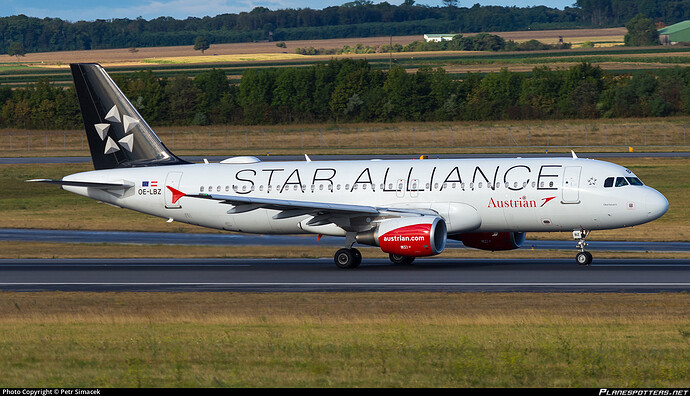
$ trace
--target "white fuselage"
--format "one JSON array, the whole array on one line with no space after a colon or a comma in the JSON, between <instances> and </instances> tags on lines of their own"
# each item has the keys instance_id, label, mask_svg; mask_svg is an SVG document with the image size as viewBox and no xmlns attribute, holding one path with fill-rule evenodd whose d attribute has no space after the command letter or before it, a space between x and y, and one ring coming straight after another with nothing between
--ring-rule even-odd
<instances>
[{"instance_id":1,"label":"white fuselage","mask_svg":"<svg viewBox=\"0 0 690 396\"><path fill-rule=\"evenodd\" d=\"M417 209L437 212L448 224L448 233L517 231L530 232L608 229L637 225L656 219L666 212L669 203L658 191L643 185L603 186L607 178L636 178L629 170L614 164L595 160L571 158L539 159L475 159L261 162L242 159L228 163L196 164L100 170L71 175L62 179L98 182L130 182L135 187L112 191L85 187L63 186L66 190L115 205L168 219L212 228L251 233L313 233L343 235L346 231L363 230L371 219L367 218L358 223L308 227L304 221L314 217L313 213L275 218L281 210L262 208L233 211L233 206L218 201L183 197L175 202L167 185L187 194L215 194L287 200L346 204L398 209ZM469 221L475 211L480 222ZM473 208L471 216L466 209Z\"/></svg>"}]
</instances>

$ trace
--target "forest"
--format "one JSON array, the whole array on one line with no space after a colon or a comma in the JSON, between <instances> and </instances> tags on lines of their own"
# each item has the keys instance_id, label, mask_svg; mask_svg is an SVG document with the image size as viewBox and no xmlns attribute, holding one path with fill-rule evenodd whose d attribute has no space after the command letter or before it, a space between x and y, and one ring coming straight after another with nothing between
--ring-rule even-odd
<instances>
[{"instance_id":1,"label":"forest","mask_svg":"<svg viewBox=\"0 0 690 396\"><path fill-rule=\"evenodd\" d=\"M380 36L421 35L427 33L462 33L622 26L640 12L657 22L668 25L690 18L690 0L577 0L573 6L562 10L545 6L523 7L480 6L458 7L457 1L449 0L445 7L432 7L406 0L400 5L392 5L384 1L376 4L368 0L355 1L321 9L288 9L270 10L264 7L257 7L248 12L202 17L192 17L182 20L164 16L153 19L108 19L72 22L54 18L36 18L19 15L0 18L0 53L7 53L11 44L22 44L26 53L71 50L193 45L196 37L204 35L211 44L238 42L304 40Z\"/></svg>"},{"instance_id":2,"label":"forest","mask_svg":"<svg viewBox=\"0 0 690 396\"><path fill-rule=\"evenodd\" d=\"M454 78L443 69L423 67L411 74L397 64L389 70L376 69L365 60L342 59L319 63L306 67L288 67L244 70L240 84L232 83L221 69L206 70L192 78L182 75L160 77L150 70L115 75L115 80L151 126L220 124L253 125L261 124L425 121L473 121L583 118L652 117L690 114L690 67L679 67L622 74L610 74L586 61L566 69L553 70L545 66L534 68L531 73L512 72L504 69L495 73L466 75L462 78ZM0 127L36 129L81 129L82 123L74 89L54 86L47 79L23 88L0 87Z\"/></svg>"}]
</instances>

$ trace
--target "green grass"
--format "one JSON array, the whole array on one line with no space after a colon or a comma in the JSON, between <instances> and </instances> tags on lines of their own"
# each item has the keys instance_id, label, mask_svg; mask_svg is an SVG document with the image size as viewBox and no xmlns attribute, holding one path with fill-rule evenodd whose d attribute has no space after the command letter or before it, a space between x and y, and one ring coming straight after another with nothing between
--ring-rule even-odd
<instances>
[{"instance_id":1,"label":"green grass","mask_svg":"<svg viewBox=\"0 0 690 396\"><path fill-rule=\"evenodd\" d=\"M561 294L329 293L0 293L0 385L4 387L513 387L687 387L690 383L690 327L687 320L690 304L688 294Z\"/></svg>"}]
</instances>

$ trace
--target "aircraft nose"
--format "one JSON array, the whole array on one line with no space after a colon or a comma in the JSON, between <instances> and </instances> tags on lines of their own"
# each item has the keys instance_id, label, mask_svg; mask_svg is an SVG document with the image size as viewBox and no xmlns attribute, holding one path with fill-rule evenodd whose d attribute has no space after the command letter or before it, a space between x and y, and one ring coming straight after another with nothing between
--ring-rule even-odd
<instances>
[{"instance_id":1,"label":"aircraft nose","mask_svg":"<svg viewBox=\"0 0 690 396\"><path fill-rule=\"evenodd\" d=\"M656 219L660 217L668 211L669 205L668 200L659 192L651 188L650 188L648 192L646 193L645 202L647 210L647 216L649 221Z\"/></svg>"}]
</instances>

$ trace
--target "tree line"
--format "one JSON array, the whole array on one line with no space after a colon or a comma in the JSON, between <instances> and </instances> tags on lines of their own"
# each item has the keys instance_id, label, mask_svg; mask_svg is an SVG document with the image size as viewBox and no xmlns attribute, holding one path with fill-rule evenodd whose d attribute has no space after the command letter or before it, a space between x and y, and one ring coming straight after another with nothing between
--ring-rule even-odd
<instances>
[{"instance_id":1,"label":"tree line","mask_svg":"<svg viewBox=\"0 0 690 396\"><path fill-rule=\"evenodd\" d=\"M577 0L574 5L581 13L583 23L593 26L621 26L638 14L643 14L651 18L656 22L661 22L666 25L670 25L685 20L690 19L690 2L685 0Z\"/></svg>"},{"instance_id":2,"label":"tree line","mask_svg":"<svg viewBox=\"0 0 690 396\"><path fill-rule=\"evenodd\" d=\"M690 114L690 68L674 68L620 75L606 73L599 67L586 62L564 69L534 68L531 73L511 72L507 70L483 75L470 73L458 79L442 69L421 68L413 74L396 65L390 70L377 69L364 60L342 59L305 67L258 69L246 69L239 84L231 83L222 70L215 69L201 73L192 79L183 75L159 78L150 70L115 76L116 82L147 121L154 125L264 124L291 123L432 121L469 121L624 117L654 117ZM39 129L80 129L82 125L74 88L56 87L44 79L25 88L16 89L0 88L0 127Z\"/></svg>"},{"instance_id":3,"label":"tree line","mask_svg":"<svg viewBox=\"0 0 690 396\"><path fill-rule=\"evenodd\" d=\"M14 43L22 44L26 53L52 51L192 45L197 37L205 36L211 44L273 40L277 41L400 35L421 35L427 33L458 33L550 29L601 26L620 26L640 12L655 20L670 24L690 18L690 0L578 0L574 6L562 10L541 6L519 8L515 7L487 6L457 7L452 0L444 7L433 7L415 4L414 0L406 0L400 5L392 5L384 1L376 4L368 0L356 1L322 9L288 9L272 10L259 6L248 12L179 20L169 17L161 17L149 20L124 18L103 20L70 22L57 18L36 18L19 15L0 18L0 53L7 53L9 46Z\"/></svg>"}]
</instances>

